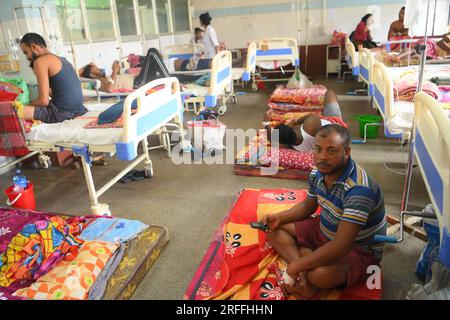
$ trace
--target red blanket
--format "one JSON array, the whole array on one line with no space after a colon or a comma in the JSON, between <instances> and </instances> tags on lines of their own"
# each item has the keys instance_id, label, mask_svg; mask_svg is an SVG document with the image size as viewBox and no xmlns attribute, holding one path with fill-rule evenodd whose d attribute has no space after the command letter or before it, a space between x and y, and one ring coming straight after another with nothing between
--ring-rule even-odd
<instances>
[{"instance_id":1,"label":"red blanket","mask_svg":"<svg viewBox=\"0 0 450 320\"><path fill-rule=\"evenodd\" d=\"M0 102L0 156L23 156L29 153L26 142L25 136L17 114L14 109L11 102Z\"/></svg>"},{"instance_id":2,"label":"red blanket","mask_svg":"<svg viewBox=\"0 0 450 320\"><path fill-rule=\"evenodd\" d=\"M322 106L324 102L324 97L327 90L326 86L320 85L314 85L313 87L306 89L288 89L284 87L278 87L273 93L270 98L269 102L274 102L291 103L303 106Z\"/></svg>"}]
</instances>

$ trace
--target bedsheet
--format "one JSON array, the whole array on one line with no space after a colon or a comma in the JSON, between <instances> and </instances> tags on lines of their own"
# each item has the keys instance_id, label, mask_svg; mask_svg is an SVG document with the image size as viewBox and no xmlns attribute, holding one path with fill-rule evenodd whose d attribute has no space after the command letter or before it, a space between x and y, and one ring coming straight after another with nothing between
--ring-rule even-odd
<instances>
[{"instance_id":1,"label":"bedsheet","mask_svg":"<svg viewBox=\"0 0 450 320\"><path fill-rule=\"evenodd\" d=\"M86 105L88 112L82 116L71 120L67 120L61 123L47 124L44 123L34 127L31 130L27 135L27 140L31 142L64 143L82 143L90 145L111 145L120 142L121 134L123 129L119 128L97 129L89 129L83 128L103 111L112 105L101 103L97 104Z\"/></svg>"}]
</instances>

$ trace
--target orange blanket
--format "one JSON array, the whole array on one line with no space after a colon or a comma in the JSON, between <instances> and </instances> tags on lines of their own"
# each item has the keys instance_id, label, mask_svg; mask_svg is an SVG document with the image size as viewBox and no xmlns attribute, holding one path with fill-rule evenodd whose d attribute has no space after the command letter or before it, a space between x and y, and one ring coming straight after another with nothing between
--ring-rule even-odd
<instances>
[{"instance_id":1,"label":"orange blanket","mask_svg":"<svg viewBox=\"0 0 450 320\"><path fill-rule=\"evenodd\" d=\"M266 240L266 233L249 227L249 223L258 220L265 215L282 211L291 207L306 198L306 190L275 189L265 190L246 189L241 191L222 227L222 236L218 234L211 244L183 299L186 299L281 300L286 299L283 295L277 280L276 269L286 267L284 263ZM338 290L330 290L321 294L321 299L381 299L381 290L369 290L364 283L360 286L342 291Z\"/></svg>"}]
</instances>

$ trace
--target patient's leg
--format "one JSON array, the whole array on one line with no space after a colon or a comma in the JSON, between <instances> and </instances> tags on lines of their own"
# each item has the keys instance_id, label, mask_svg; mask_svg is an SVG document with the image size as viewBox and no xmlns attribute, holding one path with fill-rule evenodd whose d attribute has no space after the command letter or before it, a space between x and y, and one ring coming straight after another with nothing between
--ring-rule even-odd
<instances>
[{"instance_id":1,"label":"patient's leg","mask_svg":"<svg viewBox=\"0 0 450 320\"><path fill-rule=\"evenodd\" d=\"M342 116L341 112L336 93L332 90L328 90L325 95L324 100L324 107L323 114L324 116L335 117L342 117Z\"/></svg>"},{"instance_id":2,"label":"patient's leg","mask_svg":"<svg viewBox=\"0 0 450 320\"><path fill-rule=\"evenodd\" d=\"M155 48L150 48L147 53L146 58L145 64L142 69L140 73L136 78L134 82L134 87L138 88L153 80L157 78L165 78L170 76L168 71L158 50L154 49Z\"/></svg>"},{"instance_id":3,"label":"patient's leg","mask_svg":"<svg viewBox=\"0 0 450 320\"><path fill-rule=\"evenodd\" d=\"M290 223L284 225L273 231L267 234L267 238L281 258L285 260L288 264L302 257L297 246L295 235L295 227L294 223Z\"/></svg>"},{"instance_id":4,"label":"patient's leg","mask_svg":"<svg viewBox=\"0 0 450 320\"><path fill-rule=\"evenodd\" d=\"M34 114L35 108L32 106L24 106L24 119L27 121L33 121L34 119Z\"/></svg>"}]
</instances>

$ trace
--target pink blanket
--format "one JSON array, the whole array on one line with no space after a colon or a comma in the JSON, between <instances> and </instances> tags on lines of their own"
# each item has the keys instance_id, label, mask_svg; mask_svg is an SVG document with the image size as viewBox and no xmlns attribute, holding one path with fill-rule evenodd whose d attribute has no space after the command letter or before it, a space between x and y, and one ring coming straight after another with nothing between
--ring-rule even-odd
<instances>
[{"instance_id":1,"label":"pink blanket","mask_svg":"<svg viewBox=\"0 0 450 320\"><path fill-rule=\"evenodd\" d=\"M415 94L418 88L418 84L417 75L410 73L403 76L394 83L394 95L395 101L405 101L412 102ZM433 83L429 81L424 81L423 86L423 91L431 96L438 101L442 101L442 94L437 86Z\"/></svg>"}]
</instances>

